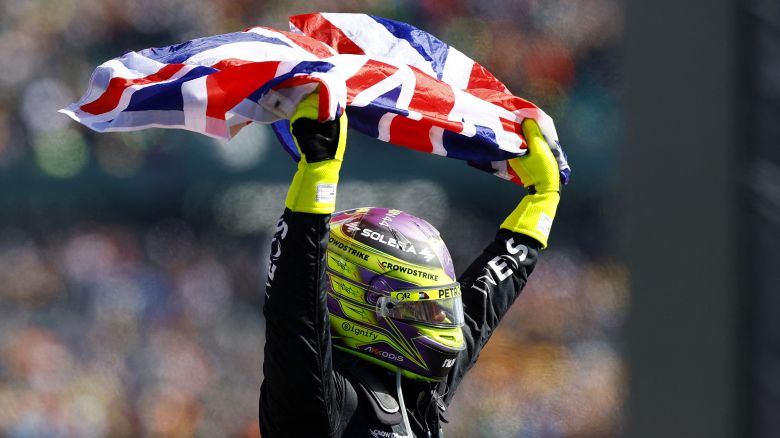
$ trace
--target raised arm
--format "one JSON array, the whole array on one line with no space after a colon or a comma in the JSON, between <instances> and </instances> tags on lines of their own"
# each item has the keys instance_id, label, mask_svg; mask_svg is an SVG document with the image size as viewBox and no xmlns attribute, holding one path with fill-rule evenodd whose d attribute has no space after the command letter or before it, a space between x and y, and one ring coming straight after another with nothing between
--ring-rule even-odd
<instances>
[{"instance_id":1,"label":"raised arm","mask_svg":"<svg viewBox=\"0 0 780 438\"><path fill-rule=\"evenodd\" d=\"M465 316L464 335L467 347L459 357L447 380L449 388L446 398L448 403L465 373L475 364L480 352L503 316L509 309L522 290L536 263L539 250L546 247L551 225L555 215L560 197L560 184L556 160L534 121L527 118L521 126L529 148L527 155L509 161L510 166L520 177L528 191L514 211L504 220L495 238L460 277Z\"/></svg>"},{"instance_id":2,"label":"raised arm","mask_svg":"<svg viewBox=\"0 0 780 438\"><path fill-rule=\"evenodd\" d=\"M264 376L260 399L260 422L263 436L325 436L337 427L333 410L337 409L336 384L333 375L330 332L326 306L325 255L327 244L329 219L335 208L336 190L346 142L346 115L333 122L317 123L318 94L314 93L304 100L291 120L291 130L302 156L286 199L286 208L279 222L272 246L264 311L266 319L266 340L263 370Z\"/></svg>"}]
</instances>

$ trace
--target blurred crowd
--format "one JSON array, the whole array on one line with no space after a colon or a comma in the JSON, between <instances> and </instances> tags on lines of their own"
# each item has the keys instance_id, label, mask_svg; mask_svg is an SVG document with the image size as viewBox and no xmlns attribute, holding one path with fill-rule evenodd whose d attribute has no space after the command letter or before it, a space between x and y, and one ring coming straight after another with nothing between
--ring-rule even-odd
<instances>
[{"instance_id":1,"label":"blurred crowd","mask_svg":"<svg viewBox=\"0 0 780 438\"><path fill-rule=\"evenodd\" d=\"M85 224L39 239L18 230L5 230L0 245L0 358L0 434L13 437L230 436L257 436L257 396L262 375L263 322L260 299L266 246L232 241L227 236L199 235L181 220L167 219L148 227L131 229L125 226ZM586 262L574 252L551 250L545 253L526 290L501 325L470 376L466 379L449 413L448 436L465 437L592 437L613 435L619 427L624 371L615 341L627 305L626 273L616 264Z\"/></svg>"},{"instance_id":2,"label":"blurred crowd","mask_svg":"<svg viewBox=\"0 0 780 438\"><path fill-rule=\"evenodd\" d=\"M535 102L553 116L574 169L574 182L566 190L559 225L527 288L492 339L451 407L445 433L457 437L611 437L620 433L626 379L619 335L628 300L627 273L608 251L610 220L602 209L614 191L614 164L622 136L619 63L623 3L619 0L260 1L192 0L0 0L0 395L0 435L13 437L258 436L257 405L261 373L264 323L261 310L270 230L279 215L289 176L274 163L280 153L267 129L252 126L229 143L174 131L151 130L138 133L95 135L55 111L78 99L95 65L126 52L261 25L285 29L287 16L311 11L366 12L412 23L476 58L516 93ZM459 272L485 244L506 212L490 206L466 210L463 205L487 205L484 193L463 189L435 172L400 179L363 169L365 174L345 179L339 195L340 207L375 205L404 209L429 220L443 232ZM357 154L358 163L368 162L367 154Z\"/></svg>"}]
</instances>

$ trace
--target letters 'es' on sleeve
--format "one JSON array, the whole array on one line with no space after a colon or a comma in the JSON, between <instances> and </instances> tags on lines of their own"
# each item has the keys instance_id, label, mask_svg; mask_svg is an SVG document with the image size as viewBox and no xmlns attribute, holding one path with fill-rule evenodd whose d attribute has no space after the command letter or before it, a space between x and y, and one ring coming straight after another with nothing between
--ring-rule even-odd
<instances>
[{"instance_id":1,"label":"letters 'es' on sleeve","mask_svg":"<svg viewBox=\"0 0 780 438\"><path fill-rule=\"evenodd\" d=\"M464 336L466 341L466 348L459 356L453 369L448 376L447 383L449 387L446 400L448 404L465 373L475 364L481 350L504 315L509 309L522 290L536 263L540 246L539 242L525 235L501 229L497 234L495 239L467 269L460 278L465 314Z\"/></svg>"}]
</instances>

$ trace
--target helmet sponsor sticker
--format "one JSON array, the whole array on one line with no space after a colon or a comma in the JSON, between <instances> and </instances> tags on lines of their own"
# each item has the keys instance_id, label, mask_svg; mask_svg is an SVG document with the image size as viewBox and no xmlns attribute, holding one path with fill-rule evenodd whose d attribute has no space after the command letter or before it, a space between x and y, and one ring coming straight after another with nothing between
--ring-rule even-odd
<instances>
[{"instance_id":1,"label":"helmet sponsor sticker","mask_svg":"<svg viewBox=\"0 0 780 438\"><path fill-rule=\"evenodd\" d=\"M406 274L412 275L420 278L429 280L438 281L440 277L436 274L433 274L420 270L397 264L390 262L384 261L380 261L379 264L381 268L390 271L396 271L401 273Z\"/></svg>"},{"instance_id":2,"label":"helmet sponsor sticker","mask_svg":"<svg viewBox=\"0 0 780 438\"><path fill-rule=\"evenodd\" d=\"M380 358L399 362L403 362L405 358L400 354L390 352L377 348L373 346L364 346L360 348L365 352L369 353Z\"/></svg>"},{"instance_id":3,"label":"helmet sponsor sticker","mask_svg":"<svg viewBox=\"0 0 780 438\"><path fill-rule=\"evenodd\" d=\"M353 235L360 231L360 228L358 224L359 224L360 220L354 220L346 223L345 222L344 227L346 230L346 234L351 235Z\"/></svg>"},{"instance_id":4,"label":"helmet sponsor sticker","mask_svg":"<svg viewBox=\"0 0 780 438\"><path fill-rule=\"evenodd\" d=\"M332 275L329 275L332 290L343 295L346 295L357 301L362 301L365 297L365 291L353 285L349 282Z\"/></svg>"},{"instance_id":5,"label":"helmet sponsor sticker","mask_svg":"<svg viewBox=\"0 0 780 438\"><path fill-rule=\"evenodd\" d=\"M347 321L341 323L341 328L345 331L350 332L357 336L368 340L375 341L378 339L379 335L378 333L374 331L364 327L362 327Z\"/></svg>"},{"instance_id":6,"label":"helmet sponsor sticker","mask_svg":"<svg viewBox=\"0 0 780 438\"><path fill-rule=\"evenodd\" d=\"M436 300L461 297L461 292L459 283L455 283L445 286L435 287L428 289L402 290L390 292L390 297L395 300L404 301L415 301Z\"/></svg>"},{"instance_id":7,"label":"helmet sponsor sticker","mask_svg":"<svg viewBox=\"0 0 780 438\"><path fill-rule=\"evenodd\" d=\"M454 287L443 288L438 290L438 299L447 298L461 297L461 292L459 286L455 285Z\"/></svg>"},{"instance_id":8,"label":"helmet sponsor sticker","mask_svg":"<svg viewBox=\"0 0 780 438\"><path fill-rule=\"evenodd\" d=\"M344 272L348 271L349 267L346 262L346 261L341 258L330 255L330 260L343 272Z\"/></svg>"},{"instance_id":9,"label":"helmet sponsor sticker","mask_svg":"<svg viewBox=\"0 0 780 438\"><path fill-rule=\"evenodd\" d=\"M417 249L411 242L399 240L393 237L390 237L381 232L373 230L369 228L363 228L360 236L366 237L370 239L381 243L389 247L397 249L405 253L410 253L424 258L426 262L429 262L435 258L435 255L431 252L429 248L425 247L421 249Z\"/></svg>"},{"instance_id":10,"label":"helmet sponsor sticker","mask_svg":"<svg viewBox=\"0 0 780 438\"><path fill-rule=\"evenodd\" d=\"M345 222L341 226L342 233L358 241L374 248L382 249L373 242L378 242L386 247L385 252L402 260L408 260L410 255L429 266L438 266L438 257L431 249L426 242L412 241L397 229L392 228L390 224L395 217L402 213L397 210L390 210L382 219L379 225L384 228L378 230L375 225L365 223L359 218ZM347 243L339 242L345 247L350 247Z\"/></svg>"},{"instance_id":11,"label":"helmet sponsor sticker","mask_svg":"<svg viewBox=\"0 0 780 438\"><path fill-rule=\"evenodd\" d=\"M369 255L344 243L332 236L329 236L329 243L340 249L348 254L355 256L363 260L368 261Z\"/></svg>"}]
</instances>

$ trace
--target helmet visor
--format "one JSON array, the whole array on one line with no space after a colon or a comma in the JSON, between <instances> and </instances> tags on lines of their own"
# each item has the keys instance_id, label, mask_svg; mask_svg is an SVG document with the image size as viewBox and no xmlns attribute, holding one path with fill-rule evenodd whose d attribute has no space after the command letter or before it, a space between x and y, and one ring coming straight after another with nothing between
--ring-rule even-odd
<instances>
[{"instance_id":1,"label":"helmet visor","mask_svg":"<svg viewBox=\"0 0 780 438\"><path fill-rule=\"evenodd\" d=\"M429 325L444 327L461 327L464 323L464 316L460 288L458 282L449 285L423 289L412 289L393 291L379 297L376 302L378 315L413 322L417 322Z\"/></svg>"}]
</instances>

